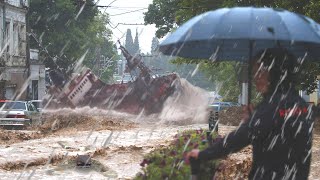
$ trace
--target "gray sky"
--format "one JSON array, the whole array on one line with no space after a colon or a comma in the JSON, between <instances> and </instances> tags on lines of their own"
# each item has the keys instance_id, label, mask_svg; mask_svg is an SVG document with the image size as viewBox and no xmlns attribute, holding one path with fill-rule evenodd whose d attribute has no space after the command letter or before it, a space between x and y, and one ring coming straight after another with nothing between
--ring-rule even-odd
<instances>
[{"instance_id":1,"label":"gray sky","mask_svg":"<svg viewBox=\"0 0 320 180\"><path fill-rule=\"evenodd\" d=\"M133 38L134 39L136 33L136 29L138 30L140 47L142 53L150 52L152 39L155 35L156 29L154 25L150 25L146 26L142 25L127 25L119 24L117 23L144 24L144 17L143 12L146 12L148 5L152 3L152 0L100 0L98 4L107 6L112 3L109 8L99 8L102 12L106 11L110 16L111 25L107 26L113 31L113 39L115 43L119 38L123 45L125 40L125 34L128 28L130 28L132 32ZM111 26L118 27L113 29ZM124 12L126 14L119 15ZM134 12L128 12L130 11L136 11ZM120 37L124 36L123 38Z\"/></svg>"}]
</instances>

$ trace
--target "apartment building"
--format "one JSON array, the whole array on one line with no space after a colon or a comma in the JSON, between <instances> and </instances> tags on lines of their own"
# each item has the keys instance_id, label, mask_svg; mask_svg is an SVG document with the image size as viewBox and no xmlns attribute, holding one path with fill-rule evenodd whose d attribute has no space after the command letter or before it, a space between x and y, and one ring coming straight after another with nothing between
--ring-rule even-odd
<instances>
[{"instance_id":1,"label":"apartment building","mask_svg":"<svg viewBox=\"0 0 320 180\"><path fill-rule=\"evenodd\" d=\"M26 0L0 0L0 74L0 98L11 99L15 97L18 99L25 99L27 95L26 89L28 82L27 80L29 76L29 65L27 59L27 51L26 18L28 7L29 2Z\"/></svg>"}]
</instances>

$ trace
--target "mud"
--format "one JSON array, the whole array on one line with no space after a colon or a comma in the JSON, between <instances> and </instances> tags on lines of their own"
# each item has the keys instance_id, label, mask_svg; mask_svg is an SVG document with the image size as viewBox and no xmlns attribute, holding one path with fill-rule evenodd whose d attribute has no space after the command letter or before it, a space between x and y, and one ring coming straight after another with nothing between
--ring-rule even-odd
<instances>
[{"instance_id":1,"label":"mud","mask_svg":"<svg viewBox=\"0 0 320 180\"><path fill-rule=\"evenodd\" d=\"M242 116L242 107L231 107L226 109L225 109L219 112L219 123L230 126L238 126L240 123Z\"/></svg>"},{"instance_id":2,"label":"mud","mask_svg":"<svg viewBox=\"0 0 320 180\"><path fill-rule=\"evenodd\" d=\"M316 119L316 120L314 124L314 131L315 133L320 135L320 118Z\"/></svg>"},{"instance_id":3,"label":"mud","mask_svg":"<svg viewBox=\"0 0 320 180\"><path fill-rule=\"evenodd\" d=\"M4 144L8 145L34 139L38 139L43 138L50 136L67 135L71 135L80 131L89 131L112 130L127 130L136 127L136 123L131 120L131 116L124 114L114 112L110 112L96 109L96 113L91 109L81 108L83 109L64 109L49 111L45 111L41 116L42 121L41 125L26 127L25 130L10 130L0 129L0 144Z\"/></svg>"},{"instance_id":4,"label":"mud","mask_svg":"<svg viewBox=\"0 0 320 180\"><path fill-rule=\"evenodd\" d=\"M0 129L0 144L5 144L10 145L8 144L16 143L28 140L35 139L43 138L44 136L45 135L40 132L28 131L17 131L19 130L10 131L2 129Z\"/></svg>"},{"instance_id":5,"label":"mud","mask_svg":"<svg viewBox=\"0 0 320 180\"><path fill-rule=\"evenodd\" d=\"M68 133L71 131L86 131L90 130L94 131L105 130L124 130L129 129L135 127L134 123L124 119L123 117L107 116L87 114L80 114L74 113L64 114L46 113L42 115L43 123L42 125L31 129L40 131L44 134L53 133L64 131L68 131Z\"/></svg>"},{"instance_id":6,"label":"mud","mask_svg":"<svg viewBox=\"0 0 320 180\"><path fill-rule=\"evenodd\" d=\"M248 176L251 168L252 158L251 154L252 150L251 147L247 147L239 152L231 155L227 157L227 158L220 161L215 177L216 180L222 180L229 179L231 180L236 179L240 180L241 179L248 179Z\"/></svg>"}]
</instances>

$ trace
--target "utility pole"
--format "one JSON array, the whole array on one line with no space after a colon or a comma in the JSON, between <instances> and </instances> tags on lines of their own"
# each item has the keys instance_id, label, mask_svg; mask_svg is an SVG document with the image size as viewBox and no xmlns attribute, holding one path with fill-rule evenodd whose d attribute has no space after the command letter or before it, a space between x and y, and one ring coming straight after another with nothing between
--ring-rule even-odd
<instances>
[{"instance_id":1,"label":"utility pole","mask_svg":"<svg viewBox=\"0 0 320 180\"><path fill-rule=\"evenodd\" d=\"M31 76L30 75L30 43L29 34L30 30L29 23L29 6L28 6L24 8L26 8L26 10L27 10L25 19L26 23L26 59L27 77ZM28 99L32 99L32 97L30 97L30 92L28 91L30 91L29 87L27 87L26 92L27 93L26 98Z\"/></svg>"},{"instance_id":2,"label":"utility pole","mask_svg":"<svg viewBox=\"0 0 320 180\"><path fill-rule=\"evenodd\" d=\"M5 99L6 90L5 85L6 84L3 76L3 73L5 73L6 67L6 66L5 62L4 57L0 57L0 99ZM6 20L5 9L5 2L0 2L0 3L2 6L2 12L3 10L2 19L2 24L0 26L2 26L4 30L6 25L5 18ZM5 31L3 31L1 35L3 37L1 38L0 39L1 40L0 45L1 49L4 48Z\"/></svg>"}]
</instances>

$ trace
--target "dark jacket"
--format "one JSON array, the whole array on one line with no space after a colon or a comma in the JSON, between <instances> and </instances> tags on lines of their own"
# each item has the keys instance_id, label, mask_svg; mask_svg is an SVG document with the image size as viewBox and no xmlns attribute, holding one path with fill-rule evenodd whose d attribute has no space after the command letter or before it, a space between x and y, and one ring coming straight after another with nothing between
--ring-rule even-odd
<instances>
[{"instance_id":1,"label":"dark jacket","mask_svg":"<svg viewBox=\"0 0 320 180\"><path fill-rule=\"evenodd\" d=\"M248 122L242 124L234 131L229 134L222 140L214 143L212 147L200 152L199 156L199 160L216 159L226 156L230 153L239 151L246 146L251 144L253 148L253 158L252 167L249 175L249 179L292 179L303 180L308 178L311 158L312 136L314 117L313 108L295 93L291 92L285 96L278 94L271 94L265 97L264 99L256 108Z\"/></svg>"}]
</instances>

